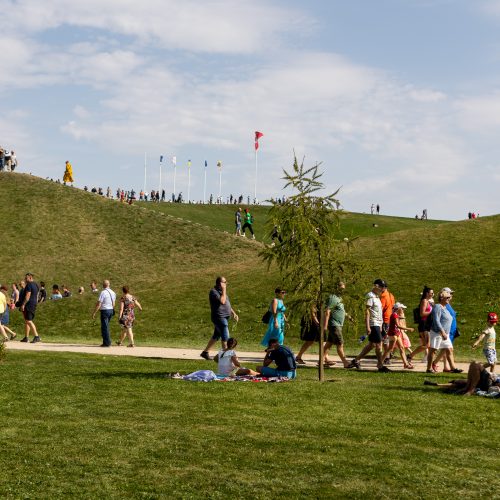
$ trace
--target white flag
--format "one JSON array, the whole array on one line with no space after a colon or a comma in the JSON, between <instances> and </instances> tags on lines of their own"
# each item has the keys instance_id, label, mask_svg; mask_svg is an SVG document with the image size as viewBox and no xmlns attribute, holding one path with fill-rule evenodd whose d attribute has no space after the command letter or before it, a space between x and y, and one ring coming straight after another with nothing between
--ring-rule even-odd
<instances>
[{"instance_id":1,"label":"white flag","mask_svg":"<svg viewBox=\"0 0 500 500\"><path fill-rule=\"evenodd\" d=\"M175 167L176 163L176 156L173 156L172 159L172 163Z\"/></svg>"}]
</instances>

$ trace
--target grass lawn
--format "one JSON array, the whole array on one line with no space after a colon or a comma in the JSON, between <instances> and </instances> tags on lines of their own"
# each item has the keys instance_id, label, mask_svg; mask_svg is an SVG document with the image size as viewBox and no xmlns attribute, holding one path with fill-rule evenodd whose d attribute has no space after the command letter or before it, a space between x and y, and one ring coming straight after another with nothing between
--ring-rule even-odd
<instances>
[{"instance_id":1,"label":"grass lawn","mask_svg":"<svg viewBox=\"0 0 500 500\"><path fill-rule=\"evenodd\" d=\"M410 373L382 374L328 370L329 383L317 384L315 370L300 369L298 381L280 384L226 383L192 383L164 378L165 372L195 370L207 366L202 362L195 362L65 354L11 352L0 366L2 422L0 430L1 464L0 498L350 498L492 498L498 495L500 460L498 456L498 401L450 396L421 385L426 375Z\"/></svg>"}]
</instances>

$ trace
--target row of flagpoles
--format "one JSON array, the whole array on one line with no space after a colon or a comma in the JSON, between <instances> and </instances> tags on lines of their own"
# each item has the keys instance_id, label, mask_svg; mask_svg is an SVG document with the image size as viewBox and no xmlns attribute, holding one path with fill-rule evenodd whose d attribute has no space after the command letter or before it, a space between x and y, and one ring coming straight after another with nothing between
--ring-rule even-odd
<instances>
[{"instance_id":1,"label":"row of flagpoles","mask_svg":"<svg viewBox=\"0 0 500 500\"><path fill-rule=\"evenodd\" d=\"M264 134L256 130L255 135L255 141L254 145L255 153L255 173L254 196L254 200L257 200L258 159L259 140ZM177 156L171 156L171 162L174 168L173 185L173 195L175 199L177 194L176 189ZM218 159L217 164L219 175L219 193L218 198L221 199L222 193L222 161ZM189 159L187 163L188 173L188 183L187 202L190 202L191 169L191 160ZM203 202L206 203L206 186L208 162L205 159L204 166L204 177ZM159 163L159 190L161 193L162 187L162 167L164 156L160 154ZM147 171L147 153L144 154L144 191L146 191Z\"/></svg>"}]
</instances>

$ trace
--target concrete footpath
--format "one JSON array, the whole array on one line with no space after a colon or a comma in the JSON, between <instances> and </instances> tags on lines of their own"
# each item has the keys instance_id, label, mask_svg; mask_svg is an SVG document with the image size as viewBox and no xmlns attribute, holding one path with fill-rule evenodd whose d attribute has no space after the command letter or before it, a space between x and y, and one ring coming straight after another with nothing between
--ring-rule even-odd
<instances>
[{"instance_id":1,"label":"concrete footpath","mask_svg":"<svg viewBox=\"0 0 500 500\"><path fill-rule=\"evenodd\" d=\"M100 347L96 345L51 343L40 342L36 344L24 343L15 340L4 343L8 350L17 350L37 352L69 352L83 354L90 354L164 359L197 360L209 367L214 365L200 357L200 349L193 349L158 347L145 347L137 346L133 348L122 346ZM401 360L395 358L388 367L393 371L405 371L426 372L426 364L421 361L414 361L414 370L404 370ZM243 362L260 363L264 357L264 352L248 352L238 351L238 358ZM317 354L306 354L303 358L307 365L299 365L299 368L317 368ZM361 370L376 371L376 362L374 358L361 360ZM457 367L461 369L466 373L469 363L457 363ZM342 368L342 364L336 356L329 357L338 363L332 368ZM211 356L215 355L217 351L211 351Z\"/></svg>"}]
</instances>

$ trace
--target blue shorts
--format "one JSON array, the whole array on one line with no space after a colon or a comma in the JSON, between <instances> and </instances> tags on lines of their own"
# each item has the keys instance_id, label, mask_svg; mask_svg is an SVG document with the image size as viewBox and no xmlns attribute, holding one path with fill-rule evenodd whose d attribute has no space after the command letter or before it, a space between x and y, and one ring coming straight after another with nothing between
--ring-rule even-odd
<instances>
[{"instance_id":1,"label":"blue shorts","mask_svg":"<svg viewBox=\"0 0 500 500\"><path fill-rule=\"evenodd\" d=\"M374 344L377 344L382 342L383 338L382 339L382 334L381 327L379 326L370 326L370 333L368 336L368 341Z\"/></svg>"},{"instance_id":2,"label":"blue shorts","mask_svg":"<svg viewBox=\"0 0 500 500\"><path fill-rule=\"evenodd\" d=\"M267 367L262 367L261 372L262 375L266 377L287 377L290 379L295 379L296 377L296 371L294 370L288 371L284 371L278 370L274 368L269 367L265 366Z\"/></svg>"},{"instance_id":3,"label":"blue shorts","mask_svg":"<svg viewBox=\"0 0 500 500\"><path fill-rule=\"evenodd\" d=\"M228 320L230 318L219 318L215 319L211 319L214 325L214 332L212 338L214 340L221 340L225 342L229 339L229 335Z\"/></svg>"},{"instance_id":4,"label":"blue shorts","mask_svg":"<svg viewBox=\"0 0 500 500\"><path fill-rule=\"evenodd\" d=\"M488 349L484 349L483 352L485 356L488 363L489 364L495 364L497 360L496 349L486 348Z\"/></svg>"}]
</instances>

